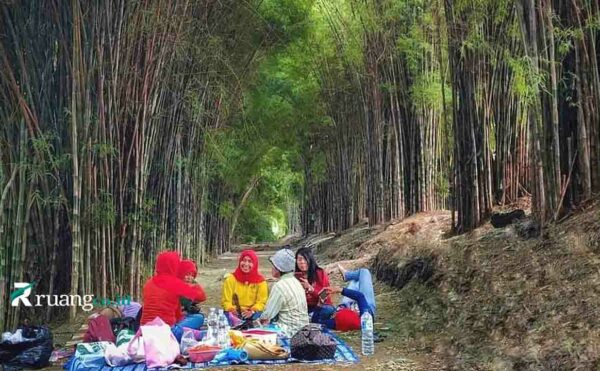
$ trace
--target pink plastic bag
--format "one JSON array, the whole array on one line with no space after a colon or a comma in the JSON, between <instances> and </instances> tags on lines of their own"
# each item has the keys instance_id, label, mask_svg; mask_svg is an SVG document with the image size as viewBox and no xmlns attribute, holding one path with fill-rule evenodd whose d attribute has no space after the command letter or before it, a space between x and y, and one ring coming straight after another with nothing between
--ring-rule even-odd
<instances>
[{"instance_id":1,"label":"pink plastic bag","mask_svg":"<svg viewBox=\"0 0 600 371\"><path fill-rule=\"evenodd\" d=\"M139 329L135 335L127 345L127 352L129 356L134 363L140 363L144 362L146 358L145 356L144 343L143 339L141 335L141 329Z\"/></svg>"},{"instance_id":2,"label":"pink plastic bag","mask_svg":"<svg viewBox=\"0 0 600 371\"><path fill-rule=\"evenodd\" d=\"M140 327L143 339L147 368L164 367L171 365L180 352L179 345L174 335L172 334L170 326L165 323L157 316L154 320Z\"/></svg>"}]
</instances>

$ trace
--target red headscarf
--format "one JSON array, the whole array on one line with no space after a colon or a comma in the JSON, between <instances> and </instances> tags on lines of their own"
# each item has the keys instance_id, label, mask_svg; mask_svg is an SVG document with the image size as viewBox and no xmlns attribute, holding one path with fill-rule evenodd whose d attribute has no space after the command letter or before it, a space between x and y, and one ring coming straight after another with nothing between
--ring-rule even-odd
<instances>
[{"instance_id":1,"label":"red headscarf","mask_svg":"<svg viewBox=\"0 0 600 371\"><path fill-rule=\"evenodd\" d=\"M248 249L241 252L238 263L238 267L236 269L233 274L238 282L256 284L265 281L265 278L258 271L259 260L256 254L253 250ZM253 267L249 273L244 273L240 268L240 263L245 257L249 257L253 263Z\"/></svg>"},{"instance_id":2,"label":"red headscarf","mask_svg":"<svg viewBox=\"0 0 600 371\"><path fill-rule=\"evenodd\" d=\"M195 263L191 260L181 260L178 267L178 275L177 273L178 278L182 279L183 280L187 276L192 274L195 278L197 275L197 271Z\"/></svg>"}]
</instances>

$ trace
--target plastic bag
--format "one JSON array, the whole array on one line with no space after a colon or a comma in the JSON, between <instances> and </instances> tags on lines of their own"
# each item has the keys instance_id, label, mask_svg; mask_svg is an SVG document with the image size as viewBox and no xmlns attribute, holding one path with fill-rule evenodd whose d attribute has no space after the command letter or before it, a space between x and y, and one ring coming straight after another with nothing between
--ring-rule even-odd
<instances>
[{"instance_id":1,"label":"plastic bag","mask_svg":"<svg viewBox=\"0 0 600 371\"><path fill-rule=\"evenodd\" d=\"M137 363L141 363L145 361L144 341L141 335L141 330L138 330L134 337L130 341L127 346L127 354L131 357L132 362Z\"/></svg>"},{"instance_id":2,"label":"plastic bag","mask_svg":"<svg viewBox=\"0 0 600 371\"><path fill-rule=\"evenodd\" d=\"M83 356L90 355L103 355L107 347L112 343L104 341L100 342L82 343L77 344L76 349L75 356L79 358Z\"/></svg>"},{"instance_id":3,"label":"plastic bag","mask_svg":"<svg viewBox=\"0 0 600 371\"><path fill-rule=\"evenodd\" d=\"M103 341L102 342L84 343L78 343L76 349L75 356L80 362L83 367L90 368L100 368L105 366L105 352L108 347L113 344L109 342Z\"/></svg>"},{"instance_id":4,"label":"plastic bag","mask_svg":"<svg viewBox=\"0 0 600 371\"><path fill-rule=\"evenodd\" d=\"M30 327L27 332L23 331L34 338L25 338L24 341L14 344L9 342L0 344L0 362L5 366L10 366L18 368L39 368L47 366L53 349L53 342L52 334L48 328L43 327Z\"/></svg>"},{"instance_id":5,"label":"plastic bag","mask_svg":"<svg viewBox=\"0 0 600 371\"><path fill-rule=\"evenodd\" d=\"M27 341L27 339L23 337L22 330L23 329L17 329L14 333L6 332L2 334L2 342L9 342L13 344L22 343L20 342Z\"/></svg>"},{"instance_id":6,"label":"plastic bag","mask_svg":"<svg viewBox=\"0 0 600 371\"><path fill-rule=\"evenodd\" d=\"M134 362L128 353L128 343L124 343L117 347L111 343L106 349L104 357L107 364L112 367L123 366Z\"/></svg>"},{"instance_id":7,"label":"plastic bag","mask_svg":"<svg viewBox=\"0 0 600 371\"><path fill-rule=\"evenodd\" d=\"M134 331L130 329L122 329L118 334L116 338L116 346L118 347L124 344L128 344L133 338L135 335Z\"/></svg>"},{"instance_id":8,"label":"plastic bag","mask_svg":"<svg viewBox=\"0 0 600 371\"><path fill-rule=\"evenodd\" d=\"M165 323L157 316L153 321L140 327L144 345L144 350L146 357L146 363L148 368L161 367L165 367L171 364L179 354L179 345L174 335L172 334L170 326Z\"/></svg>"},{"instance_id":9,"label":"plastic bag","mask_svg":"<svg viewBox=\"0 0 600 371\"><path fill-rule=\"evenodd\" d=\"M193 331L189 329L185 329L183 334L181 340L180 348L181 354L187 356L188 354L187 349L191 348L199 343L196 339L195 335Z\"/></svg>"}]
</instances>

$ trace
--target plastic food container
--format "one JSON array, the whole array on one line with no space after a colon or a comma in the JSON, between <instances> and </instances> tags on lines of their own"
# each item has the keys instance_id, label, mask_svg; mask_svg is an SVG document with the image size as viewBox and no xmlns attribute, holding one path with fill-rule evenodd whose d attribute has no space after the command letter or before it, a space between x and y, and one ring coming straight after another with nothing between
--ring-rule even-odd
<instances>
[{"instance_id":1,"label":"plastic food container","mask_svg":"<svg viewBox=\"0 0 600 371\"><path fill-rule=\"evenodd\" d=\"M277 338L278 334L277 332L258 329L252 329L242 332L244 337L259 340L267 344L277 345Z\"/></svg>"},{"instance_id":2,"label":"plastic food container","mask_svg":"<svg viewBox=\"0 0 600 371\"><path fill-rule=\"evenodd\" d=\"M195 363L204 362L208 362L212 360L221 349L220 347L210 347L212 348L207 348L199 350L195 350L191 347L188 351L190 361Z\"/></svg>"}]
</instances>

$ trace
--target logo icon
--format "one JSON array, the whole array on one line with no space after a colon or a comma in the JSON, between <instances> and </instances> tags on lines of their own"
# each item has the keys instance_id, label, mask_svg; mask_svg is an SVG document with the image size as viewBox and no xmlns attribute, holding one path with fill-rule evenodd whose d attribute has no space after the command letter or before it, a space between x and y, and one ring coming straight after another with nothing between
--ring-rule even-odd
<instances>
[{"instance_id":1,"label":"logo icon","mask_svg":"<svg viewBox=\"0 0 600 371\"><path fill-rule=\"evenodd\" d=\"M36 282L29 283L19 282L15 282L14 285L16 290L10 294L11 306L18 306L20 301L26 306L31 307L32 305L28 298L31 293L32 289Z\"/></svg>"}]
</instances>

